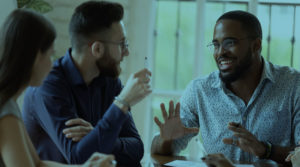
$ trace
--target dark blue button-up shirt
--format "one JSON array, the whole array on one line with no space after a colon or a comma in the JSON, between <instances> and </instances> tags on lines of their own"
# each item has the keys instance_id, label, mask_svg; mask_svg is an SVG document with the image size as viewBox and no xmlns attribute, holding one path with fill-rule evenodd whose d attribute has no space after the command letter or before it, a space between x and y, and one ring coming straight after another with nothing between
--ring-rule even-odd
<instances>
[{"instance_id":1,"label":"dark blue button-up shirt","mask_svg":"<svg viewBox=\"0 0 300 167\"><path fill-rule=\"evenodd\" d=\"M66 54L66 55L55 62L53 68L41 86L36 88L32 87L28 88L25 95L22 115L27 129L41 159L75 164L84 162L95 152L114 154L120 166L140 166L140 161L143 156L143 144L138 133L130 113L124 114L116 105L112 104L115 96L119 94L122 88L120 80L102 76L101 75L94 79L90 85L86 85L78 70L73 63L71 55L71 49ZM66 138L62 131L66 127L65 122L74 118L81 118L91 123L95 127L92 131L78 142L71 141L73 139Z\"/></svg>"}]
</instances>

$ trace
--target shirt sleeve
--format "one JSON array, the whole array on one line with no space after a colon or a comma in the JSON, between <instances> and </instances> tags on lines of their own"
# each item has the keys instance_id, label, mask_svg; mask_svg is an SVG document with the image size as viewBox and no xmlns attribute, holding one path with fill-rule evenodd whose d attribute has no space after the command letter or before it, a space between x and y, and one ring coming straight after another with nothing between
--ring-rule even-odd
<instances>
[{"instance_id":1,"label":"shirt sleeve","mask_svg":"<svg viewBox=\"0 0 300 167\"><path fill-rule=\"evenodd\" d=\"M293 97L294 105L294 109L292 117L293 117L293 123L292 127L294 134L294 145L299 145L300 137L300 76L299 74L296 80L295 85L295 86L293 94L294 98Z\"/></svg>"},{"instance_id":2,"label":"shirt sleeve","mask_svg":"<svg viewBox=\"0 0 300 167\"><path fill-rule=\"evenodd\" d=\"M128 118L123 124L122 128L120 132L119 137L117 140L117 143L113 152L115 156L118 163L125 166L140 166L140 162L143 157L144 153L144 146L139 134L136 128L131 112L128 112L129 117ZM119 95L124 86L122 84L120 80L119 79L116 85L116 92L115 96Z\"/></svg>"},{"instance_id":3,"label":"shirt sleeve","mask_svg":"<svg viewBox=\"0 0 300 167\"><path fill-rule=\"evenodd\" d=\"M72 96L68 94L67 88L52 84L44 83L43 87L37 89L43 89L31 94L31 98L34 98L34 104L32 103L34 109L40 124L45 131L56 145L69 162L73 164L80 164L86 161L94 152L98 152L110 154L115 150L119 150L124 149L123 143L119 141L119 134L124 123L130 118L130 114L124 114L118 107L113 104L106 111L101 120L99 120L92 131L78 142L74 142L70 139L66 138L62 132L65 127L66 129L65 122L70 119L77 118L76 111L76 104L72 104L71 101Z\"/></svg>"},{"instance_id":4,"label":"shirt sleeve","mask_svg":"<svg viewBox=\"0 0 300 167\"><path fill-rule=\"evenodd\" d=\"M144 153L144 148L143 143L139 135L130 112L129 113L129 117L124 123L122 129L120 133L120 137L117 140L118 145L122 146L120 147L115 147L113 153L116 157L116 160L126 166L137 166L139 165Z\"/></svg>"},{"instance_id":5,"label":"shirt sleeve","mask_svg":"<svg viewBox=\"0 0 300 167\"><path fill-rule=\"evenodd\" d=\"M197 112L197 107L195 106L199 103L197 103L196 92L194 85L194 84L193 80L188 86L184 92L180 100L180 114L181 120L184 126L189 127L199 127L199 120ZM174 141L172 147L174 153L177 154L182 150L186 148L188 144L188 143L192 138L193 137L197 135L196 133L194 134L190 134L183 137Z\"/></svg>"}]
</instances>

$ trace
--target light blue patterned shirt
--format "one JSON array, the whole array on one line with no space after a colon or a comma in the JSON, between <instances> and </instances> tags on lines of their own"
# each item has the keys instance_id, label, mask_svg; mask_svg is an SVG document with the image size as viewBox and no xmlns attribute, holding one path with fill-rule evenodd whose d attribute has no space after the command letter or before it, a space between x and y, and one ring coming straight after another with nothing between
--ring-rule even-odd
<instances>
[{"instance_id":1,"label":"light blue patterned shirt","mask_svg":"<svg viewBox=\"0 0 300 167\"><path fill-rule=\"evenodd\" d=\"M235 161L239 161L252 162L256 160L256 157L248 153L244 152L239 148L231 145L227 145L222 142L223 138L232 138L233 132L227 129L229 122L238 122L253 134L261 141L268 141L274 145L283 146L289 146L294 145L300 141L300 72L289 67L274 65L264 60L264 67L261 79L250 100L246 105L242 99L238 97L225 87L222 81L220 80L218 71L212 73L206 77L193 80L188 86L181 98L181 117L183 124L189 127L199 127L201 135L203 139L203 145L207 153L222 153L228 158ZM177 152L185 148L190 140L193 136L189 135L175 141L173 145L174 152Z\"/></svg>"}]
</instances>

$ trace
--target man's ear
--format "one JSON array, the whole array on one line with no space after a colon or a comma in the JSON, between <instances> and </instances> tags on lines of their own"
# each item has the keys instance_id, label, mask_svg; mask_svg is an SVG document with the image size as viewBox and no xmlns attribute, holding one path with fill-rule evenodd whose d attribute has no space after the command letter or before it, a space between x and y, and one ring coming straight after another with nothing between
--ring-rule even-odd
<instances>
[{"instance_id":1,"label":"man's ear","mask_svg":"<svg viewBox=\"0 0 300 167\"><path fill-rule=\"evenodd\" d=\"M252 44L252 49L253 53L256 53L260 54L260 53L262 49L262 40L258 38L257 37L254 41L253 46Z\"/></svg>"},{"instance_id":2,"label":"man's ear","mask_svg":"<svg viewBox=\"0 0 300 167\"><path fill-rule=\"evenodd\" d=\"M105 47L104 47L103 43L99 42L100 41L95 41L92 45L91 47L92 55L97 58L97 59L102 57L103 56Z\"/></svg>"}]
</instances>

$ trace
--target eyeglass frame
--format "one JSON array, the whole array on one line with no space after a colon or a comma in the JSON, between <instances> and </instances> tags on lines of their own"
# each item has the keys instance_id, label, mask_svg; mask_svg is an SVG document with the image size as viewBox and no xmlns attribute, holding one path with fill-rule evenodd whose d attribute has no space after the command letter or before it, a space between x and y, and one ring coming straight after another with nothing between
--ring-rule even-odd
<instances>
[{"instance_id":1,"label":"eyeglass frame","mask_svg":"<svg viewBox=\"0 0 300 167\"><path fill-rule=\"evenodd\" d=\"M125 39L119 42L106 40L96 40L100 42L116 45L119 45L121 48L122 52L126 50L127 48L128 50L129 44L129 43L127 39Z\"/></svg>"},{"instance_id":2,"label":"eyeglass frame","mask_svg":"<svg viewBox=\"0 0 300 167\"><path fill-rule=\"evenodd\" d=\"M219 46L216 49L214 42L215 41L210 42L207 46L209 49L210 50L214 52L212 53L216 53L220 48L222 48L226 51L229 51L231 48L232 47L239 41L247 39L256 39L252 37L238 38L230 37L225 39L224 39L221 44L221 45L218 43ZM226 46L223 44L225 43L223 42L227 40L232 40L228 42L231 42L231 45L230 43L226 44L230 46Z\"/></svg>"}]
</instances>

